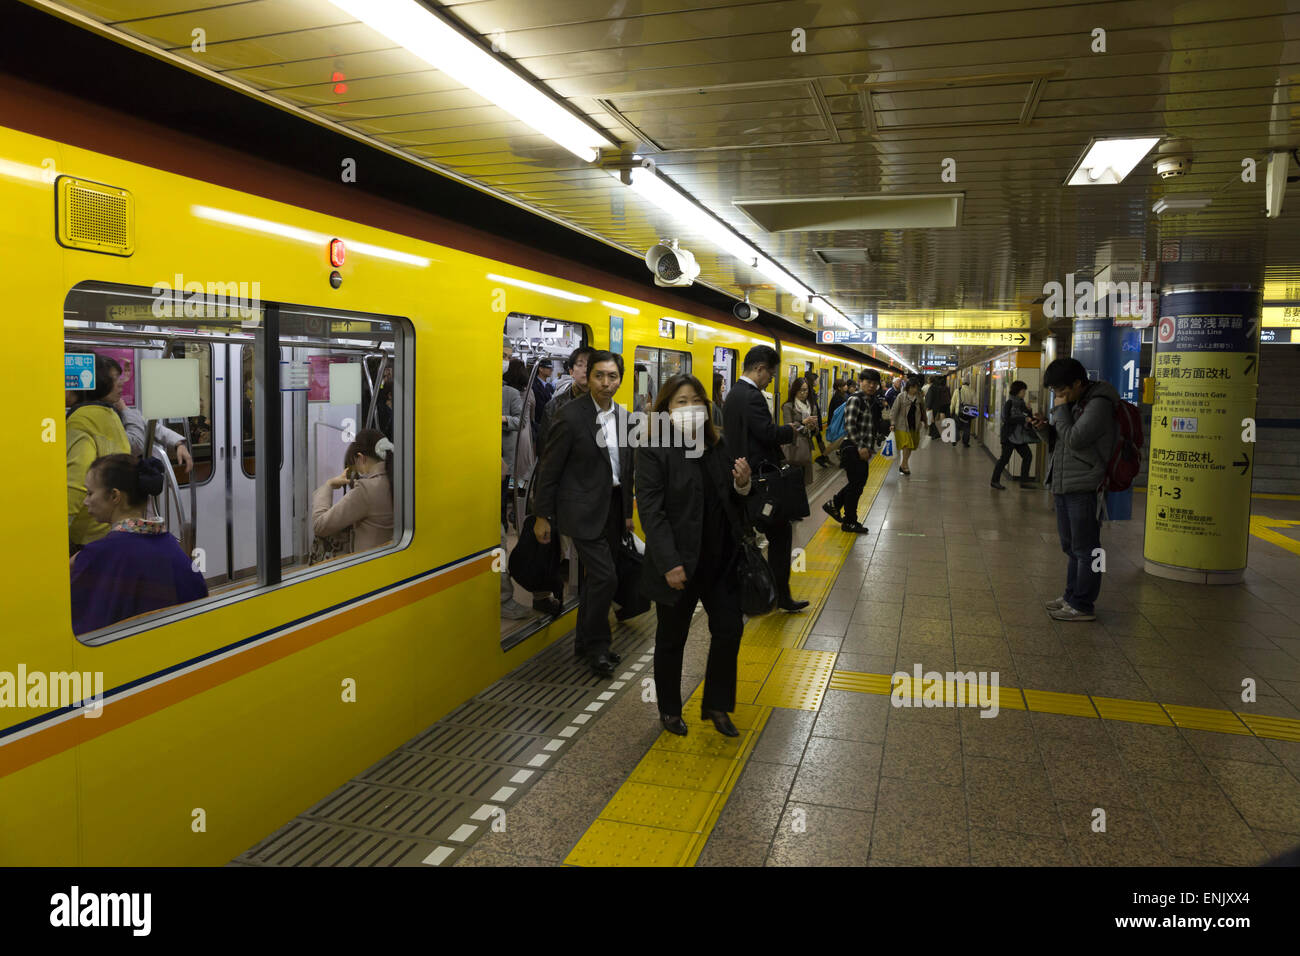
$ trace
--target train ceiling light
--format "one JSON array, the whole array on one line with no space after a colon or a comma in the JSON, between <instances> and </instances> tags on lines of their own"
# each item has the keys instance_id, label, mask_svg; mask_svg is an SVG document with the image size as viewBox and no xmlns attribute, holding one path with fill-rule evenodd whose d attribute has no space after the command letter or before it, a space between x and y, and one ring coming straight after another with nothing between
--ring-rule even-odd
<instances>
[{"instance_id":1,"label":"train ceiling light","mask_svg":"<svg viewBox=\"0 0 1300 956\"><path fill-rule=\"evenodd\" d=\"M598 159L600 147L612 145L609 138L601 131L585 122L438 15L413 0L330 0L334 5L450 77L588 163Z\"/></svg>"},{"instance_id":2,"label":"train ceiling light","mask_svg":"<svg viewBox=\"0 0 1300 956\"><path fill-rule=\"evenodd\" d=\"M1136 138L1112 138L1094 139L1067 178L1066 185L1111 185L1121 183L1159 140L1159 136Z\"/></svg>"}]
</instances>

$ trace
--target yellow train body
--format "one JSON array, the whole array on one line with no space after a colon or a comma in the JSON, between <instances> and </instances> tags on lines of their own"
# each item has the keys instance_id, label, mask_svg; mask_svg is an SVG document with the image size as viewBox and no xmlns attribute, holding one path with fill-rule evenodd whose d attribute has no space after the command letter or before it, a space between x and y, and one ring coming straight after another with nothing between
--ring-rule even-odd
<instances>
[{"instance_id":1,"label":"yellow train body","mask_svg":"<svg viewBox=\"0 0 1300 956\"><path fill-rule=\"evenodd\" d=\"M491 552L498 543L498 346L505 309L587 325L591 345L609 344L609 299L640 309L624 318L624 351L629 363L636 345L690 350L696 371L711 369L713 348L776 344L766 331L718 324L655 304L7 128L0 128L0 252L10 277L7 316L18 353L10 364L5 432L13 475L5 573L1 578L0 672L101 672L109 696L99 718L42 707L0 707L0 865L220 865L558 638L571 624L571 615L505 653L498 639L498 585ZM413 365L414 513L405 547L332 573L282 584L110 643L88 647L72 637L64 518L63 304L72 287L89 279L149 287L178 275L200 281L257 280L262 299L405 317L414 329ZM135 249L127 258L66 248L56 243L53 177L65 174L129 190L135 201ZM302 238L303 231L428 259L427 267L349 251L338 290L329 287L325 247ZM846 372L864 365L802 345L782 358ZM204 207L286 227L281 235L196 215ZM567 301L489 278L490 273L587 297L590 303ZM663 316L692 327L691 342L658 338ZM355 702L341 692L347 680L355 682ZM627 383L616 399L631 404Z\"/></svg>"}]
</instances>

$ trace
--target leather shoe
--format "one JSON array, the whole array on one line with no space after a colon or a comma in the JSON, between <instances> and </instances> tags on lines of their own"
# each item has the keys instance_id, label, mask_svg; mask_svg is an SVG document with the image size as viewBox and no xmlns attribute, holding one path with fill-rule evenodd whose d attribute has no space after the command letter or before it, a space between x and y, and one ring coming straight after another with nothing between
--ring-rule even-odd
<instances>
[{"instance_id":1,"label":"leather shoe","mask_svg":"<svg viewBox=\"0 0 1300 956\"><path fill-rule=\"evenodd\" d=\"M1005 486L997 482L991 482L990 487L997 490L1006 490Z\"/></svg>"},{"instance_id":2,"label":"leather shoe","mask_svg":"<svg viewBox=\"0 0 1300 956\"><path fill-rule=\"evenodd\" d=\"M598 676L606 678L614 676L615 670L615 664L607 654L603 653L598 656L589 660L589 665L592 671Z\"/></svg>"},{"instance_id":3,"label":"leather shoe","mask_svg":"<svg viewBox=\"0 0 1300 956\"><path fill-rule=\"evenodd\" d=\"M823 511L837 522L843 523L845 519L841 512L829 500L821 505Z\"/></svg>"},{"instance_id":4,"label":"leather shoe","mask_svg":"<svg viewBox=\"0 0 1300 956\"><path fill-rule=\"evenodd\" d=\"M858 522L846 522L841 523L841 529L846 532L861 534L865 534L869 533L869 529L865 526Z\"/></svg>"},{"instance_id":5,"label":"leather shoe","mask_svg":"<svg viewBox=\"0 0 1300 956\"><path fill-rule=\"evenodd\" d=\"M545 598L535 598L533 601L533 608L546 614L557 617L562 613L562 606L559 601L552 597Z\"/></svg>"},{"instance_id":6,"label":"leather shoe","mask_svg":"<svg viewBox=\"0 0 1300 956\"><path fill-rule=\"evenodd\" d=\"M623 660L622 655L611 650L605 651L605 655L614 663L617 664Z\"/></svg>"},{"instance_id":7,"label":"leather shoe","mask_svg":"<svg viewBox=\"0 0 1300 956\"><path fill-rule=\"evenodd\" d=\"M722 734L729 737L738 737L740 734L739 730L735 727L728 714L724 711L702 711L702 719L709 720L713 723L716 729Z\"/></svg>"},{"instance_id":8,"label":"leather shoe","mask_svg":"<svg viewBox=\"0 0 1300 956\"><path fill-rule=\"evenodd\" d=\"M668 716L660 713L660 720L663 728L669 732L679 736L687 737L688 729L684 721L680 716Z\"/></svg>"},{"instance_id":9,"label":"leather shoe","mask_svg":"<svg viewBox=\"0 0 1300 956\"><path fill-rule=\"evenodd\" d=\"M796 612L801 611L808 607L810 602L805 600L801 601L797 601L791 599L777 603L779 608L788 612Z\"/></svg>"}]
</instances>

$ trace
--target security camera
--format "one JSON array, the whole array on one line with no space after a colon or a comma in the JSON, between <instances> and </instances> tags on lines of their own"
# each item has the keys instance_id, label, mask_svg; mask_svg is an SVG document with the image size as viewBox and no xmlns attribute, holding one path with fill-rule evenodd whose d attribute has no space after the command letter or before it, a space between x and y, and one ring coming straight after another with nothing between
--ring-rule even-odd
<instances>
[{"instance_id":1,"label":"security camera","mask_svg":"<svg viewBox=\"0 0 1300 956\"><path fill-rule=\"evenodd\" d=\"M754 321L758 316L759 310L746 300L745 301L736 303L733 307L733 315L738 319L742 321L749 322Z\"/></svg>"},{"instance_id":2,"label":"security camera","mask_svg":"<svg viewBox=\"0 0 1300 956\"><path fill-rule=\"evenodd\" d=\"M677 240L662 240L649 249L645 257L646 264L654 276L655 285L662 287L689 287L701 272L694 256L689 251L678 248Z\"/></svg>"},{"instance_id":3,"label":"security camera","mask_svg":"<svg viewBox=\"0 0 1300 956\"><path fill-rule=\"evenodd\" d=\"M1190 157L1179 155L1162 156L1154 165L1158 175L1163 179L1175 178L1185 176L1190 167L1191 163Z\"/></svg>"}]
</instances>

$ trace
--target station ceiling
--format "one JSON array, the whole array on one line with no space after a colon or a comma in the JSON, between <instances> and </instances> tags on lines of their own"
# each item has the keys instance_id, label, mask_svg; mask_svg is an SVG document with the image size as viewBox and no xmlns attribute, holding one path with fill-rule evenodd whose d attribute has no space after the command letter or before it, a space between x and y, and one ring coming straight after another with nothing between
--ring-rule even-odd
<instances>
[{"instance_id":1,"label":"station ceiling","mask_svg":"<svg viewBox=\"0 0 1300 956\"><path fill-rule=\"evenodd\" d=\"M599 127L626 157L641 156L857 323L943 329L1047 328L1040 306L1045 283L1092 273L1101 247L1156 262L1168 240L1202 239L1256 252L1267 268L1266 298L1300 286L1300 183L1292 184L1281 218L1265 219L1265 164L1269 152L1300 148L1300 0L1062 2L1058 0L912 0L905 4L677 0L429 0ZM273 102L455 175L640 256L661 237L675 237L701 261L701 280L806 327L812 318L786 295L643 200L603 169L582 161L325 0L26 0ZM736 205L756 200L899 196L960 193L960 220L955 229L907 226L907 209L890 208L878 228L786 228L808 212ZM1063 184L1093 137L1144 136L1161 141L1121 185L1070 187ZM1209 205L1194 213L1153 213L1157 199L1182 196L1208 197ZM1190 158L1186 175L1162 180L1151 165L1162 154ZM1255 182L1243 182L1243 159L1257 163ZM916 363L925 345L894 347ZM957 345L963 362L986 348ZM198 28L204 31L205 50L192 49Z\"/></svg>"}]
</instances>

